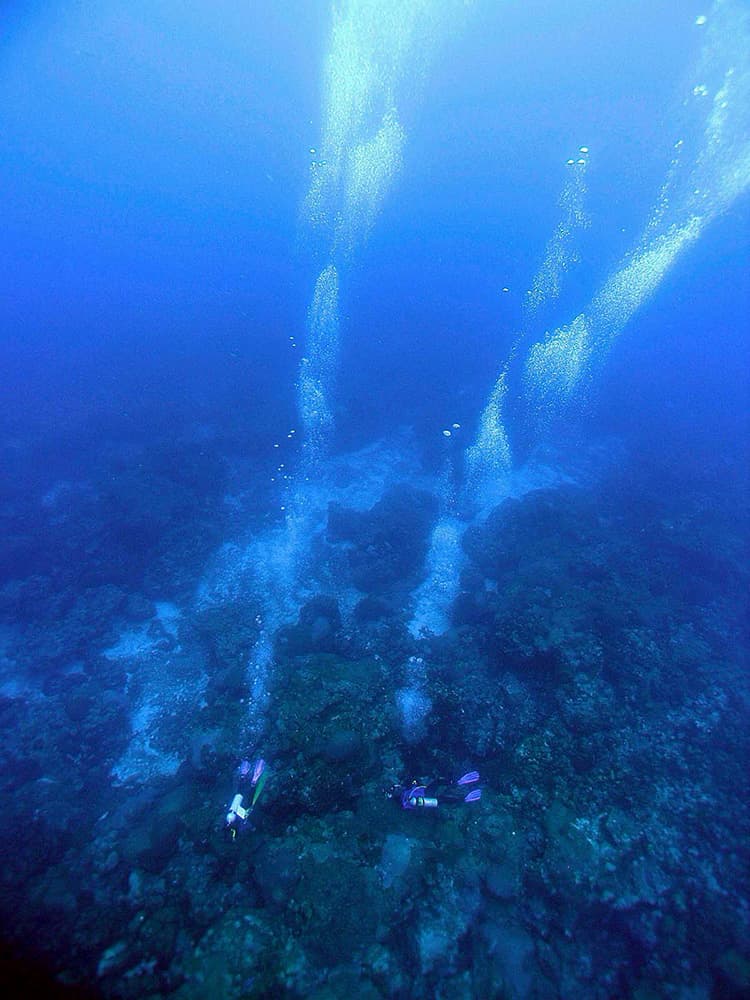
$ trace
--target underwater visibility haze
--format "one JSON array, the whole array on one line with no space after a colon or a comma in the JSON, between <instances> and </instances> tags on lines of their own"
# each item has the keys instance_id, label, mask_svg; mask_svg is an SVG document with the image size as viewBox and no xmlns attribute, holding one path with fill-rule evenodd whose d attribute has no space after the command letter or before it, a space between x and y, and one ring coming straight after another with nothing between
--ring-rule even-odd
<instances>
[{"instance_id":1,"label":"underwater visibility haze","mask_svg":"<svg viewBox=\"0 0 750 1000\"><path fill-rule=\"evenodd\" d=\"M338 0L52 3L5 4L0 49L3 226L0 235L0 724L0 981L6 996L44 994L121 998L592 998L707 1000L750 997L748 626L750 8L744 1Z\"/></svg>"}]
</instances>

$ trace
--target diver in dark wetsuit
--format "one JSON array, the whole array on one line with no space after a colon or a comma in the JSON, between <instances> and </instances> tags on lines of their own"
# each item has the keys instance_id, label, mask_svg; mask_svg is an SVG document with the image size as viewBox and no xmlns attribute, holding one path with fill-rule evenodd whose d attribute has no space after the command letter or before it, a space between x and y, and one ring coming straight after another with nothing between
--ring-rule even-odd
<instances>
[{"instance_id":1,"label":"diver in dark wetsuit","mask_svg":"<svg viewBox=\"0 0 750 1000\"><path fill-rule=\"evenodd\" d=\"M264 787L267 776L266 763L262 758L258 758L253 765L247 760L243 760L237 770L237 789L229 805L224 824L225 829L230 833L232 840L236 838L238 830L243 829L248 824L250 815ZM244 785L249 785L246 791L241 790Z\"/></svg>"},{"instance_id":2,"label":"diver in dark wetsuit","mask_svg":"<svg viewBox=\"0 0 750 1000\"><path fill-rule=\"evenodd\" d=\"M415 780L409 786L395 785L388 791L388 797L398 800L404 810L437 808L440 804L471 803L481 799L481 789L477 787L465 793L465 787L474 784L480 780L479 772L469 771L454 782L444 781L439 779L423 784Z\"/></svg>"}]
</instances>

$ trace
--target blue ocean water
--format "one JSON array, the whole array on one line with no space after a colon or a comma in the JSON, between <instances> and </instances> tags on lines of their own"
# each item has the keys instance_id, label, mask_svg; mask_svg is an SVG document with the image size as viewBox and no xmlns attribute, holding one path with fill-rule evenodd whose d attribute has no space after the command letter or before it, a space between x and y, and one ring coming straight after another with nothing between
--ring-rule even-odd
<instances>
[{"instance_id":1,"label":"blue ocean water","mask_svg":"<svg viewBox=\"0 0 750 1000\"><path fill-rule=\"evenodd\" d=\"M750 994L748 883L748 255L750 163L750 13L743 2L384 0L96 4L6 4L0 45L1 227L0 562L0 978L7 996L40 992L110 997L717 998Z\"/></svg>"}]
</instances>

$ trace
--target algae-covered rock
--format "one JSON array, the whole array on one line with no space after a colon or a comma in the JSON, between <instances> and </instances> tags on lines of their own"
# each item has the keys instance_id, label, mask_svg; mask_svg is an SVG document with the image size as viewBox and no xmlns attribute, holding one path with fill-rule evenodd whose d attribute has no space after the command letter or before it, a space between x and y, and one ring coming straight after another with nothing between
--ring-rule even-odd
<instances>
[{"instance_id":1,"label":"algae-covered rock","mask_svg":"<svg viewBox=\"0 0 750 1000\"><path fill-rule=\"evenodd\" d=\"M424 491L403 484L392 488L368 511L350 510L334 502L329 506L328 523L328 540L349 545L348 562L351 582L365 594L377 594L385 592L395 584L413 578L422 565L427 551L429 530L437 508L436 498Z\"/></svg>"}]
</instances>

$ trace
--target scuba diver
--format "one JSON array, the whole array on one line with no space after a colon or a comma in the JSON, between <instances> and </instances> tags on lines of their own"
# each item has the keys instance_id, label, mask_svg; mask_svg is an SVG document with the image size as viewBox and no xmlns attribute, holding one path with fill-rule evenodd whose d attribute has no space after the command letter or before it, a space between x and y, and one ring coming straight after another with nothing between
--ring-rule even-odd
<instances>
[{"instance_id":1,"label":"scuba diver","mask_svg":"<svg viewBox=\"0 0 750 1000\"><path fill-rule=\"evenodd\" d=\"M481 788L473 788L466 793L466 787L481 780L478 771L469 771L454 782L438 778L423 785L415 779L409 786L395 785L387 792L387 797L398 800L403 810L407 810L436 808L444 804L471 803L481 799Z\"/></svg>"},{"instance_id":2,"label":"scuba diver","mask_svg":"<svg viewBox=\"0 0 750 1000\"><path fill-rule=\"evenodd\" d=\"M237 790L233 797L225 818L225 829L230 831L232 841L236 838L238 829L244 829L248 822L251 813L259 798L267 778L266 762L260 758L252 765L249 760L243 760L237 770L238 781ZM240 789L246 784L250 784L245 794ZM248 805L244 805L246 793L249 801Z\"/></svg>"}]
</instances>

